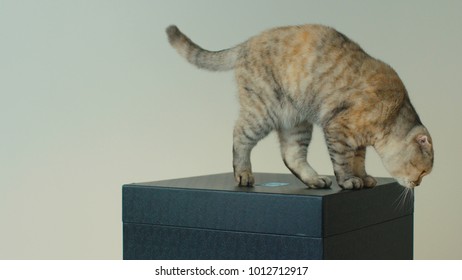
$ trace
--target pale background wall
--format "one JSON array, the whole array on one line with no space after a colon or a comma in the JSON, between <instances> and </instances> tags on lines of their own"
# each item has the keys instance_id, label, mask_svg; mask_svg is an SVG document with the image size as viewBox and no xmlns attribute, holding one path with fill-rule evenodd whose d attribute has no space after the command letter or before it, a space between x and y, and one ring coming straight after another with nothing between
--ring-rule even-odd
<instances>
[{"instance_id":1,"label":"pale background wall","mask_svg":"<svg viewBox=\"0 0 462 280\"><path fill-rule=\"evenodd\" d=\"M432 134L436 151L435 170L416 191L415 238L415 257L423 259L462 259L462 237L460 169L462 129L460 122L462 98L460 85L462 37L462 1L250 1L246 0L220 1L190 0L144 1L57 1L0 1L0 259L121 259L121 185L125 183L165 179L231 171L231 136L238 109L232 73L211 73L197 70L182 59L168 46L164 32L165 26L175 23L200 44L209 49L227 48L267 28L281 25L315 23L331 25L361 44L366 51L392 65L401 76L422 119ZM288 172L280 159L276 136L272 134L257 146L253 154L254 170L267 172ZM316 130L310 153L311 162L320 173L333 174L320 130ZM377 156L372 151L368 157L368 171L375 176L388 176Z\"/></svg>"}]
</instances>

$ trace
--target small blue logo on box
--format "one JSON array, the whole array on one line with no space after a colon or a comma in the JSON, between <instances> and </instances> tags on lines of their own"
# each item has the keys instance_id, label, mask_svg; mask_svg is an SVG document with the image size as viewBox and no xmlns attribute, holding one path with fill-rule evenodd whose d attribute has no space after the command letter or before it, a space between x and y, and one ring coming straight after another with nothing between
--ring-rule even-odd
<instances>
[{"instance_id":1,"label":"small blue logo on box","mask_svg":"<svg viewBox=\"0 0 462 280\"><path fill-rule=\"evenodd\" d=\"M267 182L265 183L257 184L257 186L266 187L280 187L289 185L289 183L281 182Z\"/></svg>"}]
</instances>

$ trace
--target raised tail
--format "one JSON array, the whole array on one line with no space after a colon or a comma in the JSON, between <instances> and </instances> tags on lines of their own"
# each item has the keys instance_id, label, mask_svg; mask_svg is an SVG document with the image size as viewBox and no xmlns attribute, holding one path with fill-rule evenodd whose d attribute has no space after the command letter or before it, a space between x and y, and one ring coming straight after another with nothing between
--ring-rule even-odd
<instances>
[{"instance_id":1,"label":"raised tail","mask_svg":"<svg viewBox=\"0 0 462 280\"><path fill-rule=\"evenodd\" d=\"M184 57L192 64L200 68L212 71L224 71L233 69L239 54L241 48L241 44L232 48L219 51L209 51L202 48L192 41L175 26L171 25L166 30L170 44L177 50L180 55Z\"/></svg>"}]
</instances>

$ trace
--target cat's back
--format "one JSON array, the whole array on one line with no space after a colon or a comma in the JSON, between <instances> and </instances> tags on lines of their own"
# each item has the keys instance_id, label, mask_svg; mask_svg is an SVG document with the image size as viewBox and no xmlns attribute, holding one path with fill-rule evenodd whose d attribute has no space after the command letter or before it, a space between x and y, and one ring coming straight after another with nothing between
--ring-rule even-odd
<instances>
[{"instance_id":1,"label":"cat's back","mask_svg":"<svg viewBox=\"0 0 462 280\"><path fill-rule=\"evenodd\" d=\"M242 87L250 90L266 100L266 104L291 104L297 113L304 112L306 116L311 116L311 121L322 122L333 111L342 104L349 103L353 100L362 106L350 106L351 113L356 110L357 115L365 116L366 108L372 107L375 103L380 102L387 106L391 112L399 107L405 95L404 86L395 71L388 65L370 56L356 43L343 34L328 26L310 24L308 25L280 27L268 30L248 40L242 50L241 55L236 65L236 74L238 82ZM287 112L291 107L285 107ZM244 91L244 100L247 98Z\"/></svg>"},{"instance_id":2,"label":"cat's back","mask_svg":"<svg viewBox=\"0 0 462 280\"><path fill-rule=\"evenodd\" d=\"M310 24L306 25L281 27L270 29L249 39L243 48L239 59L236 65L237 76L244 76L253 75L261 80L274 82L283 88L285 93L300 101L314 93L318 94L323 87L325 92L332 93L337 90L347 87L351 87L361 73L364 62L372 60L374 65L375 60L365 53L358 44L333 28L323 25Z\"/></svg>"},{"instance_id":3,"label":"cat's back","mask_svg":"<svg viewBox=\"0 0 462 280\"><path fill-rule=\"evenodd\" d=\"M328 78L330 75L325 75L327 71L333 74L331 78L340 73L331 70L343 70L348 67L350 73L358 74L361 66L366 60L371 59L362 49L359 45L344 35L333 28L327 26L314 24L280 27L267 30L256 36L249 39L242 50L241 55L236 68L242 67L246 69L250 67L272 69L272 72L281 79L287 78L292 79L300 79L308 77L317 80L317 78Z\"/></svg>"},{"instance_id":4,"label":"cat's back","mask_svg":"<svg viewBox=\"0 0 462 280\"><path fill-rule=\"evenodd\" d=\"M262 57L266 56L276 58L279 56L286 59L303 55L325 55L330 52L335 51L351 52L354 51L364 53L364 51L354 42L344 35L333 28L327 26L316 24L306 24L308 25L289 26L273 28L265 31L249 39L247 43L247 51L256 54Z\"/></svg>"},{"instance_id":5,"label":"cat's back","mask_svg":"<svg viewBox=\"0 0 462 280\"><path fill-rule=\"evenodd\" d=\"M307 43L309 44L323 39L328 37L335 36L336 33L339 33L333 28L328 26L317 24L307 24L303 25L284 26L272 28L264 31L252 37L249 41L253 44L257 44L274 43L278 44L281 43L285 46L289 46L295 43Z\"/></svg>"}]
</instances>

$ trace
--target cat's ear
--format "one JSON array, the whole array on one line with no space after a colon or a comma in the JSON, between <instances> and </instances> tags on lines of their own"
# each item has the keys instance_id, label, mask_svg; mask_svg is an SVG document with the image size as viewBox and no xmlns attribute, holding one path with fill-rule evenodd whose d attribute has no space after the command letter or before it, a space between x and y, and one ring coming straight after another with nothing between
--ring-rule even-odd
<instances>
[{"instance_id":1,"label":"cat's ear","mask_svg":"<svg viewBox=\"0 0 462 280\"><path fill-rule=\"evenodd\" d=\"M421 134L416 137L416 141L419 145L423 151L430 151L431 149L431 141L427 135Z\"/></svg>"}]
</instances>

